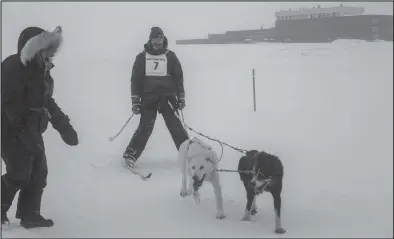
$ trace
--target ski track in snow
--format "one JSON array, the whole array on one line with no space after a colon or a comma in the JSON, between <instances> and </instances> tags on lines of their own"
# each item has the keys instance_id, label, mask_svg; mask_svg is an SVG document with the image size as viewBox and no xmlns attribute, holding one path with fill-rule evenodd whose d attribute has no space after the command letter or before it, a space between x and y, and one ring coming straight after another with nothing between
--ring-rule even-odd
<instances>
[{"instance_id":1,"label":"ski track in snow","mask_svg":"<svg viewBox=\"0 0 394 239\"><path fill-rule=\"evenodd\" d=\"M44 135L49 167L48 185L44 193L42 213L56 222L54 228L24 230L18 227L19 220L14 219L16 200L8 214L14 227L2 232L3 237L210 237L393 237L392 151L393 137L393 71L393 44L386 42L337 41L331 44L266 44L213 46L176 46L172 48L179 57L184 69L187 100L184 112L187 124L203 133L240 148L264 150L279 156L284 164L285 173L282 197L282 222L287 234L278 236L274 232L274 219L273 202L270 194L261 195L257 201L259 212L250 222L241 222L246 201L243 185L236 173L221 173L226 220L217 220L213 190L210 184L205 184L201 190L201 204L195 204L192 197L180 198L181 175L176 163L176 150L162 118L159 114L153 133L144 153L136 165L144 173L152 172L151 180L145 181L121 167L121 156L138 124L139 116L133 118L122 134L112 142L108 141L122 126L131 113L129 77L134 56L123 60L97 55L83 59L84 65L76 65L74 59L61 52L52 73L55 79L55 98L59 105L69 116L80 137L80 146L70 147L64 144L56 131L49 127ZM226 147L219 168L236 169L241 154ZM252 68L256 69L257 112L253 112L252 89ZM217 151L220 156L220 145L209 141Z\"/></svg>"}]
</instances>

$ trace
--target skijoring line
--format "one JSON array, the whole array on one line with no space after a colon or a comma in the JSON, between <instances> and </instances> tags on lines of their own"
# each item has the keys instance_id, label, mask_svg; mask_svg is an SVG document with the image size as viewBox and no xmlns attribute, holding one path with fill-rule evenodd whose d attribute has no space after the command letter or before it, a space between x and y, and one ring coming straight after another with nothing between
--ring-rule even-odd
<instances>
[{"instance_id":1,"label":"skijoring line","mask_svg":"<svg viewBox=\"0 0 394 239\"><path fill-rule=\"evenodd\" d=\"M232 146L224 142L217 139L215 139L197 131L187 125L184 119L183 112L184 111L180 110L180 114L179 113L178 111L175 111L178 116L180 115L182 117L180 118L178 117L182 122L184 126L186 131L188 129L193 132L212 141L218 142L220 144L221 148L221 155L219 160L217 161L219 162L221 161L223 154L223 145L225 145L235 150L244 154L246 154L246 153L248 150L241 149L237 147Z\"/></svg>"}]
</instances>

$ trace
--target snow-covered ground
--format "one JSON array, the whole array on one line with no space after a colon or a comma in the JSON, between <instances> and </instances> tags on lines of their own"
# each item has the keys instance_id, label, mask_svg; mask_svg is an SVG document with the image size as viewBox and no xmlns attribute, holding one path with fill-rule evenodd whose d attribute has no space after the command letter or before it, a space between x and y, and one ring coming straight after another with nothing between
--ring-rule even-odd
<instances>
[{"instance_id":1,"label":"snow-covered ground","mask_svg":"<svg viewBox=\"0 0 394 239\"><path fill-rule=\"evenodd\" d=\"M149 181L143 181L120 166L120 158L138 124L139 116L135 117L120 136L111 143L107 138L117 133L131 113L129 78L136 51L127 58L113 56L68 54L66 49L60 53L52 73L55 79L55 97L58 103L69 116L80 137L80 146L70 147L64 144L56 131L49 127L45 135L49 169L48 185L44 194L42 214L55 220L54 228L25 230L16 227L3 232L1 237L229 237L393 237L393 44L387 42L337 41L331 44L279 44L172 46L184 67L187 105L184 111L186 123L203 133L244 149L264 150L277 155L282 159L285 169L282 218L287 234L275 236L273 202L270 194L261 195L257 201L259 212L250 222L241 222L246 200L243 186L237 173L221 173L226 220L216 220L213 188L207 183L201 190L201 203L196 205L191 197L180 198L181 177L176 161L176 150L160 114L146 150L137 164L141 171L154 173ZM226 147L219 168L236 169L241 154ZM257 112L253 112L252 73L253 67L256 71ZM8 214L13 224L20 222L14 218L16 201ZM220 155L220 145L210 142Z\"/></svg>"}]
</instances>

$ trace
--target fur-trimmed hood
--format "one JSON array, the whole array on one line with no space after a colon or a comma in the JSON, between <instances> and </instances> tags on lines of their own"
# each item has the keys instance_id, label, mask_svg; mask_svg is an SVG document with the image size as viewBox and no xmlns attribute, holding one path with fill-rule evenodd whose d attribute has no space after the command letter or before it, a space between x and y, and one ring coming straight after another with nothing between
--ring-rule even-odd
<instances>
[{"instance_id":1,"label":"fur-trimmed hood","mask_svg":"<svg viewBox=\"0 0 394 239\"><path fill-rule=\"evenodd\" d=\"M20 56L21 62L26 66L28 62L32 60L36 55L40 51L47 48L54 48L59 49L63 41L61 26L57 26L52 32L46 31L40 28L36 27L29 27L23 30L20 35L18 41L18 53Z\"/></svg>"}]
</instances>

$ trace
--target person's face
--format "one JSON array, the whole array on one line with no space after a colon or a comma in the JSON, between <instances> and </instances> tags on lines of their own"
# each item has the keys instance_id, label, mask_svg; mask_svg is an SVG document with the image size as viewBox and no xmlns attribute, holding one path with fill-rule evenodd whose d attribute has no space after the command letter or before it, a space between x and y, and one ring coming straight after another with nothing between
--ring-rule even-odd
<instances>
[{"instance_id":1,"label":"person's face","mask_svg":"<svg viewBox=\"0 0 394 239\"><path fill-rule=\"evenodd\" d=\"M50 60L54 57L57 51L57 49L53 48L48 48L46 49L41 52L41 56L45 59Z\"/></svg>"},{"instance_id":2,"label":"person's face","mask_svg":"<svg viewBox=\"0 0 394 239\"><path fill-rule=\"evenodd\" d=\"M159 37L151 39L151 43L153 47L154 50L157 50L163 48L164 38L165 37Z\"/></svg>"},{"instance_id":3,"label":"person's face","mask_svg":"<svg viewBox=\"0 0 394 239\"><path fill-rule=\"evenodd\" d=\"M60 39L59 41L55 41L48 46L44 49L41 50L40 54L43 59L47 61L51 61L54 56L55 56L59 49L60 45Z\"/></svg>"}]
</instances>

